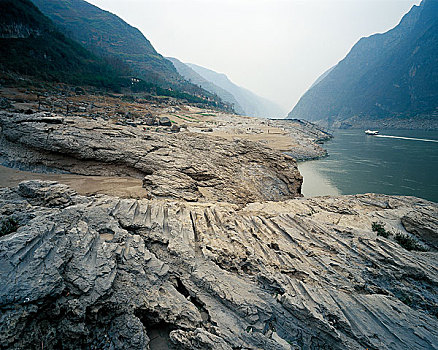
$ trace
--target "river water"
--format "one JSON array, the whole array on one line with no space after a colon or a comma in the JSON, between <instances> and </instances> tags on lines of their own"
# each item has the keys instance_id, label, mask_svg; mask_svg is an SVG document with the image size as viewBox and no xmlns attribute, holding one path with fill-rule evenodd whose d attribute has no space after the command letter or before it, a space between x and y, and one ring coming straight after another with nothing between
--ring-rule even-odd
<instances>
[{"instance_id":1,"label":"river water","mask_svg":"<svg viewBox=\"0 0 438 350\"><path fill-rule=\"evenodd\" d=\"M322 146L327 149L329 156L323 159L299 163L299 169L304 178L302 194L307 197L320 195L353 194L374 192L386 194L411 195L438 202L438 131L408 130L381 130L379 136L367 136L363 130L339 130L334 132L334 138Z\"/></svg>"}]
</instances>

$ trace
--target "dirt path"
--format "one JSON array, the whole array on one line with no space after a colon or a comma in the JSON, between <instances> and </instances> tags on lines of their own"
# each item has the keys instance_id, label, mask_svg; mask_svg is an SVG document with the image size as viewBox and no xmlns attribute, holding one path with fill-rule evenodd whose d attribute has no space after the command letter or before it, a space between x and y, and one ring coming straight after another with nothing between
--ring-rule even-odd
<instances>
[{"instance_id":1,"label":"dirt path","mask_svg":"<svg viewBox=\"0 0 438 350\"><path fill-rule=\"evenodd\" d=\"M80 194L84 195L97 194L104 194L126 198L142 198L146 197L147 192L142 186L142 180L133 178L123 177L86 176L69 174L50 174L36 173L18 170L0 166L0 187L11 187L16 186L22 181L39 179L44 180L56 181L68 185Z\"/></svg>"}]
</instances>

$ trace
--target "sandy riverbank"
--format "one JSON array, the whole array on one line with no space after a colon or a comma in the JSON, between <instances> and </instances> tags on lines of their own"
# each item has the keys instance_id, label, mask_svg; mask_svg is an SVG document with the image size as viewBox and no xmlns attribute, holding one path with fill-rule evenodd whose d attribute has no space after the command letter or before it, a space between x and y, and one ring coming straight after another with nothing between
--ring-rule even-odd
<instances>
[{"instance_id":1,"label":"sandy riverbank","mask_svg":"<svg viewBox=\"0 0 438 350\"><path fill-rule=\"evenodd\" d=\"M57 174L37 173L8 168L0 165L0 187L12 187L17 186L20 182L28 180L37 180L56 181L60 183L68 185L78 193L83 195L104 194L124 198L146 198L146 191L142 186L142 180L129 177L88 176L69 174Z\"/></svg>"}]
</instances>

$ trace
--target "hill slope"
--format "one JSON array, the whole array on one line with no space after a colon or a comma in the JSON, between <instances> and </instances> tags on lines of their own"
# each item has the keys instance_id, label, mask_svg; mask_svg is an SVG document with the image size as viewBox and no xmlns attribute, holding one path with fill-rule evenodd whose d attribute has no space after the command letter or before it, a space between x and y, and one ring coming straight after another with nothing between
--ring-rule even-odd
<instances>
[{"instance_id":1,"label":"hill slope","mask_svg":"<svg viewBox=\"0 0 438 350\"><path fill-rule=\"evenodd\" d=\"M175 58L167 57L167 59L171 61L178 72L181 75L187 80L192 83L200 86L204 89L218 96L225 102L229 104L234 107L234 111L239 114L243 114L245 113L243 109L239 104L235 98L231 93L209 81L204 78L187 65Z\"/></svg>"},{"instance_id":2,"label":"hill slope","mask_svg":"<svg viewBox=\"0 0 438 350\"><path fill-rule=\"evenodd\" d=\"M209 81L232 94L237 102L242 107L244 114L249 116L264 117L279 118L284 115L284 110L272 102L256 95L248 90L238 86L229 80L225 74L218 73L209 69L194 64L186 63L189 67L205 79Z\"/></svg>"},{"instance_id":3,"label":"hill slope","mask_svg":"<svg viewBox=\"0 0 438 350\"><path fill-rule=\"evenodd\" d=\"M363 38L355 45L346 57L316 84L309 89L290 113L288 118L300 118L313 121L324 120L330 123L349 120L352 116L354 120L380 120L384 118L399 118L427 115L433 119L438 107L438 0L423 0L420 6L414 6L395 28L385 33Z\"/></svg>"},{"instance_id":4,"label":"hill slope","mask_svg":"<svg viewBox=\"0 0 438 350\"><path fill-rule=\"evenodd\" d=\"M119 76L120 72L108 66L105 62L59 32L51 21L39 11L37 7L28 0L0 0L1 23L0 28L0 70L33 76L45 80L113 87L119 86L121 82Z\"/></svg>"},{"instance_id":5,"label":"hill slope","mask_svg":"<svg viewBox=\"0 0 438 350\"><path fill-rule=\"evenodd\" d=\"M138 29L131 26L116 15L112 14L82 0L32 0L40 9L46 15L55 22L64 33L80 43L96 54L111 60L125 63L132 70L133 74L145 81L164 88L170 88L195 94L205 95L205 91L189 83L179 75L173 65L156 51L148 40Z\"/></svg>"}]
</instances>

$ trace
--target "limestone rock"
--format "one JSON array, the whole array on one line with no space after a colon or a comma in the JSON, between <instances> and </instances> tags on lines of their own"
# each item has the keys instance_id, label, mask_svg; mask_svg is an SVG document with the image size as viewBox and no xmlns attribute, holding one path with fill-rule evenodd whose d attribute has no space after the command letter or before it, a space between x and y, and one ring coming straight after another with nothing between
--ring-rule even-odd
<instances>
[{"instance_id":1,"label":"limestone rock","mask_svg":"<svg viewBox=\"0 0 438 350\"><path fill-rule=\"evenodd\" d=\"M57 183L32 181L11 189L0 189L0 218L14 215L21 224L16 232L0 237L0 347L11 349L37 348L52 349L158 349L158 339L169 348L186 349L438 349L438 327L437 312L438 254L425 235L417 235L423 244L432 248L427 252L407 251L391 238L378 237L370 228L373 221L382 221L388 230L405 231L402 222L427 209L431 222L438 217L438 205L417 198L377 195L365 195L295 199L279 202L252 203L243 208L227 203L192 203L174 200L137 200L103 196L84 197ZM431 225L427 236L438 234Z\"/></svg>"},{"instance_id":2,"label":"limestone rock","mask_svg":"<svg viewBox=\"0 0 438 350\"><path fill-rule=\"evenodd\" d=\"M30 115L0 113L1 136L0 141L0 156L13 164L18 162L28 165L41 165L83 175L126 175L144 179L144 184L151 198L159 197L183 199L193 201L204 200L224 201L242 204L255 201L289 199L300 195L302 178L296 167L296 162L288 156L255 142L241 140L230 142L221 138L198 133L173 134L149 132L132 127L119 125L77 117L65 118L41 113Z\"/></svg>"},{"instance_id":3,"label":"limestone rock","mask_svg":"<svg viewBox=\"0 0 438 350\"><path fill-rule=\"evenodd\" d=\"M169 118L167 117L160 117L159 120L159 125L162 126L171 126L172 124Z\"/></svg>"},{"instance_id":4,"label":"limestone rock","mask_svg":"<svg viewBox=\"0 0 438 350\"><path fill-rule=\"evenodd\" d=\"M154 126L158 125L158 123L157 118L152 116L147 116L149 117L145 118L145 124L148 126Z\"/></svg>"},{"instance_id":5,"label":"limestone rock","mask_svg":"<svg viewBox=\"0 0 438 350\"><path fill-rule=\"evenodd\" d=\"M270 120L269 124L283 129L288 132L290 137L295 141L295 146L286 152L288 154L298 160L304 160L315 159L327 156L328 154L326 150L318 144L333 138L333 136L314 123L309 122L305 120L293 119L285 119L283 120Z\"/></svg>"},{"instance_id":6,"label":"limestone rock","mask_svg":"<svg viewBox=\"0 0 438 350\"><path fill-rule=\"evenodd\" d=\"M407 214L403 216L401 220L404 227L407 231L415 235L420 239L426 242L438 250L438 235L436 234L438 231L438 218L434 211L434 207L425 207L420 210L408 212Z\"/></svg>"},{"instance_id":7,"label":"limestone rock","mask_svg":"<svg viewBox=\"0 0 438 350\"><path fill-rule=\"evenodd\" d=\"M171 131L175 133L180 132L181 128L181 127L175 124L174 123L171 127Z\"/></svg>"}]
</instances>

